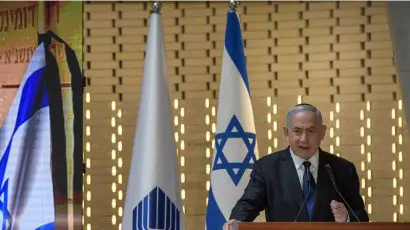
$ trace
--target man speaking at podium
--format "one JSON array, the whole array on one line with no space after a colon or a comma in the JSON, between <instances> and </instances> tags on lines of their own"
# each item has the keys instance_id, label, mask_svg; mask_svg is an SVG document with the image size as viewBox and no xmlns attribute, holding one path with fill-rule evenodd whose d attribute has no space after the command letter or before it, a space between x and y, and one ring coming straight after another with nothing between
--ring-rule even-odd
<instances>
[{"instance_id":1,"label":"man speaking at podium","mask_svg":"<svg viewBox=\"0 0 410 230\"><path fill-rule=\"evenodd\" d=\"M321 112L311 104L298 104L287 113L286 125L283 129L289 144L288 148L261 158L254 165L249 182L242 196L233 209L228 223L233 223L238 221L251 222L257 217L260 211L265 210L266 221L289 222L301 221L330 222L369 221L369 219L364 207L364 203L359 192L359 179L354 164L344 159L323 151L319 147L321 142L325 135L326 127L323 123Z\"/></svg>"}]
</instances>

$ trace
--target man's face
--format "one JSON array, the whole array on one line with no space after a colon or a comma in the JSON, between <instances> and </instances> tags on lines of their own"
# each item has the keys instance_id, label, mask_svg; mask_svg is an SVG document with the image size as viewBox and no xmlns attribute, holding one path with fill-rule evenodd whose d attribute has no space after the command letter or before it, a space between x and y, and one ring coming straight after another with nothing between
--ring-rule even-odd
<instances>
[{"instance_id":1,"label":"man's face","mask_svg":"<svg viewBox=\"0 0 410 230\"><path fill-rule=\"evenodd\" d=\"M291 118L290 127L284 127L284 133L288 140L288 142L294 154L306 160L313 156L317 151L320 145L321 141L324 137L326 130L326 126L321 124L317 118L315 113L310 111L301 111L294 114Z\"/></svg>"}]
</instances>

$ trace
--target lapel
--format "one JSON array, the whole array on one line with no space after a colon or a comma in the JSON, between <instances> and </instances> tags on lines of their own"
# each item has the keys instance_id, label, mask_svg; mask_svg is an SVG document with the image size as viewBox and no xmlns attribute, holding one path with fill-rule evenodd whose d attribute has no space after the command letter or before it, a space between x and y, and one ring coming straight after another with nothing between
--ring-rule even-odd
<instances>
[{"instance_id":1,"label":"lapel","mask_svg":"<svg viewBox=\"0 0 410 230\"><path fill-rule=\"evenodd\" d=\"M283 162L281 170L286 180L283 185L284 187L284 192L289 193L289 197L295 198L294 199L295 205L298 209L294 211L296 212L298 211L304 199L304 194L302 189L300 185L299 179L297 173L292 157L291 158L289 147L284 151L282 153L282 162ZM308 217L306 209L304 209L300 214L299 218L298 216L298 221L308 221Z\"/></svg>"},{"instance_id":2,"label":"lapel","mask_svg":"<svg viewBox=\"0 0 410 230\"><path fill-rule=\"evenodd\" d=\"M331 186L327 173L325 166L328 162L327 156L325 152L323 152L319 147L319 165L318 169L317 186L316 197L315 204L313 210L312 220L314 220L318 218L320 213L326 211L324 210L330 209L330 204L326 204L326 203L329 199L329 190Z\"/></svg>"}]
</instances>

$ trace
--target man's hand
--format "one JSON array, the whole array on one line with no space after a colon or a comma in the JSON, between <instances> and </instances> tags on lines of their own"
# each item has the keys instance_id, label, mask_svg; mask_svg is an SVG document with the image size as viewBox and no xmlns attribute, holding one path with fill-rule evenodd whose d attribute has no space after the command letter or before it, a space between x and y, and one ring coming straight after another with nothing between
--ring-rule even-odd
<instances>
[{"instance_id":1,"label":"man's hand","mask_svg":"<svg viewBox=\"0 0 410 230\"><path fill-rule=\"evenodd\" d=\"M334 200L332 200L330 204L331 209L336 222L342 223L347 222L348 218L348 213L346 208L344 204L336 201Z\"/></svg>"},{"instance_id":2,"label":"man's hand","mask_svg":"<svg viewBox=\"0 0 410 230\"><path fill-rule=\"evenodd\" d=\"M236 219L232 219L230 220L226 223L224 224L223 229L224 230L233 230L233 228L232 227L237 224L241 222L242 221L234 220Z\"/></svg>"}]
</instances>

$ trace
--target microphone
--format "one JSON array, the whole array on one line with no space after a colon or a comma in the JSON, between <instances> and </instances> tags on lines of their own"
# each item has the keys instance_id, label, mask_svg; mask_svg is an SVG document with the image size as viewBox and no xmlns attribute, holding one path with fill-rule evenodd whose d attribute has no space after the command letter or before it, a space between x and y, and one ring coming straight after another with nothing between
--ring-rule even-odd
<instances>
[{"instance_id":1,"label":"microphone","mask_svg":"<svg viewBox=\"0 0 410 230\"><path fill-rule=\"evenodd\" d=\"M310 182L310 173L307 173L308 187L308 191L307 195L303 201L294 220L294 222L297 222L298 219L301 213L301 212L304 208L306 204L308 198L310 194L310 187L311 189ZM309 221L310 223L310 219L309 217Z\"/></svg>"},{"instance_id":2,"label":"microphone","mask_svg":"<svg viewBox=\"0 0 410 230\"><path fill-rule=\"evenodd\" d=\"M333 186L340 197L341 197L343 201L347 206L349 210L357 221L357 222L361 222L357 215L356 214L349 204L345 199L344 197L339 190L335 182L334 174L333 173L330 165L328 164L326 164L325 167L326 167L329 178L330 179Z\"/></svg>"}]
</instances>

